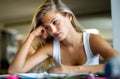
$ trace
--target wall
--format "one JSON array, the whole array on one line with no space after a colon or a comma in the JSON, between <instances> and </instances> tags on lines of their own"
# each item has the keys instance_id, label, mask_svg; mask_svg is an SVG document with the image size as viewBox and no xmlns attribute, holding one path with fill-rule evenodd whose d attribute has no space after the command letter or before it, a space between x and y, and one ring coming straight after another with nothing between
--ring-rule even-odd
<instances>
[{"instance_id":1,"label":"wall","mask_svg":"<svg viewBox=\"0 0 120 79\"><path fill-rule=\"evenodd\" d=\"M111 0L111 3L112 7L111 6L112 13L112 17L113 31L113 46L116 50L120 52L120 0Z\"/></svg>"}]
</instances>

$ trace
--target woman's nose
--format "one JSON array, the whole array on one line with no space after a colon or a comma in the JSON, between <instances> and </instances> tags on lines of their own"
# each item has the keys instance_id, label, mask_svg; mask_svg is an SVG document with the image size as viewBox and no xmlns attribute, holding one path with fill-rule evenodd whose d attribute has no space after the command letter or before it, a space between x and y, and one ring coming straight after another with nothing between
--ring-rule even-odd
<instances>
[{"instance_id":1,"label":"woman's nose","mask_svg":"<svg viewBox=\"0 0 120 79\"><path fill-rule=\"evenodd\" d=\"M55 33L57 30L55 26L51 26L51 33Z\"/></svg>"}]
</instances>

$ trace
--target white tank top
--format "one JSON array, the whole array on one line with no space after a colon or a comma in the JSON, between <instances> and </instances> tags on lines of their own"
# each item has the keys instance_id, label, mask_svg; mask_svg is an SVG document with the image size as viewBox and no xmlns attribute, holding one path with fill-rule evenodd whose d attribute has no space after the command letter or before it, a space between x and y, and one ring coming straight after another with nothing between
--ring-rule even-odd
<instances>
[{"instance_id":1,"label":"white tank top","mask_svg":"<svg viewBox=\"0 0 120 79\"><path fill-rule=\"evenodd\" d=\"M83 65L95 65L99 64L99 55L93 55L92 50L91 52L89 41L89 37L90 33L84 32L83 33L83 40L85 51L87 58L87 60L85 64ZM57 65L60 66L62 65L61 60L60 47L60 42L56 39L54 39L54 43L53 52L53 57L56 62Z\"/></svg>"}]
</instances>

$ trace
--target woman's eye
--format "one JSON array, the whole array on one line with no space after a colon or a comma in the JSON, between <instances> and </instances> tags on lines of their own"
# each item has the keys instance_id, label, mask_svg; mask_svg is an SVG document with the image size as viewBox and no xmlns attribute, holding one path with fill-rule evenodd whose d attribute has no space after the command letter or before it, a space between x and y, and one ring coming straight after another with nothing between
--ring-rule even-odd
<instances>
[{"instance_id":1,"label":"woman's eye","mask_svg":"<svg viewBox=\"0 0 120 79\"><path fill-rule=\"evenodd\" d=\"M50 28L49 26L45 26L45 28L46 30Z\"/></svg>"},{"instance_id":2,"label":"woman's eye","mask_svg":"<svg viewBox=\"0 0 120 79\"><path fill-rule=\"evenodd\" d=\"M56 20L52 23L55 25L57 24L58 20Z\"/></svg>"}]
</instances>

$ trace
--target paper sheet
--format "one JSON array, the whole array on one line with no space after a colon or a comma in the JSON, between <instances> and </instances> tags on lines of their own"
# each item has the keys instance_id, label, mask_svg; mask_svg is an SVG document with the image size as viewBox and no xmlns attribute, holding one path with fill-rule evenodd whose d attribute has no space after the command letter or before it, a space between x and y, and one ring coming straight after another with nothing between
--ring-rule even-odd
<instances>
[{"instance_id":1,"label":"paper sheet","mask_svg":"<svg viewBox=\"0 0 120 79\"><path fill-rule=\"evenodd\" d=\"M32 78L39 78L52 77L64 77L68 75L66 74L49 74L46 72L42 72L44 73L20 73L16 74L20 77L25 78L25 77Z\"/></svg>"}]
</instances>

